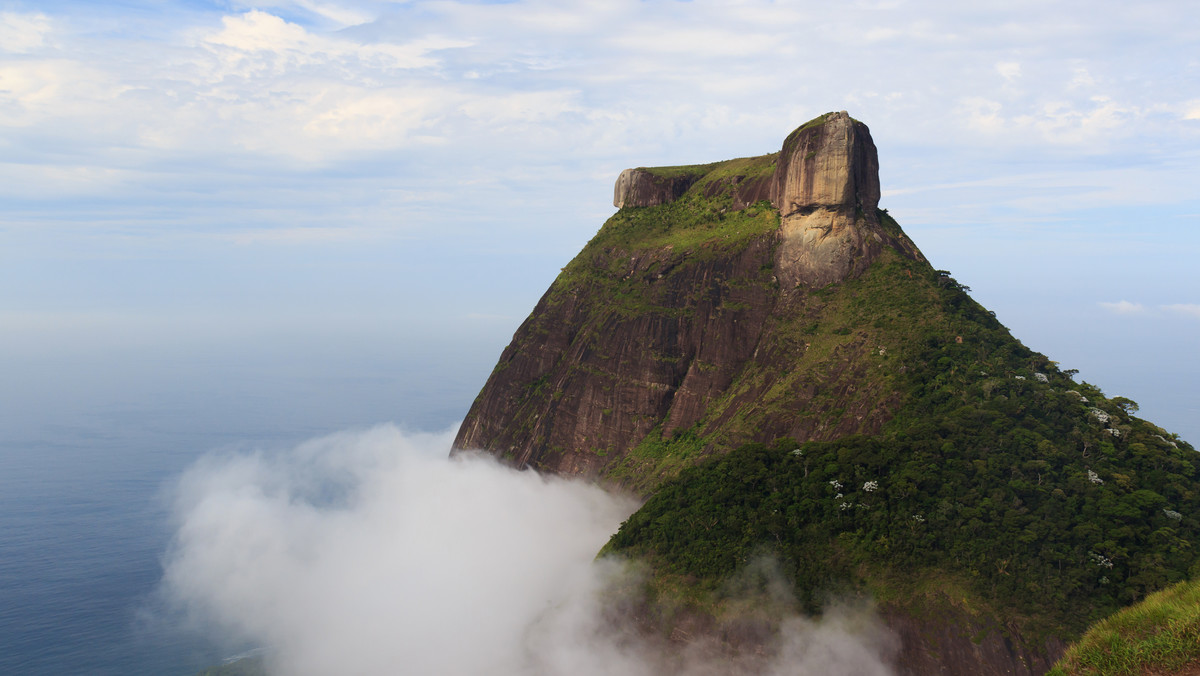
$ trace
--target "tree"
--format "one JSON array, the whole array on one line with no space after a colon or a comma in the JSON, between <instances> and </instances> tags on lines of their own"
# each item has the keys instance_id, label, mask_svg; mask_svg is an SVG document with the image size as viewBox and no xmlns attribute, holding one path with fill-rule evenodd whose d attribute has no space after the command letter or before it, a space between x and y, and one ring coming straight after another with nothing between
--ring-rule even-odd
<instances>
[{"instance_id":1,"label":"tree","mask_svg":"<svg viewBox=\"0 0 1200 676\"><path fill-rule=\"evenodd\" d=\"M1137 412L1140 408L1138 404L1134 401L1125 397L1118 396L1111 399L1111 402L1119 407L1127 414L1132 414Z\"/></svg>"}]
</instances>

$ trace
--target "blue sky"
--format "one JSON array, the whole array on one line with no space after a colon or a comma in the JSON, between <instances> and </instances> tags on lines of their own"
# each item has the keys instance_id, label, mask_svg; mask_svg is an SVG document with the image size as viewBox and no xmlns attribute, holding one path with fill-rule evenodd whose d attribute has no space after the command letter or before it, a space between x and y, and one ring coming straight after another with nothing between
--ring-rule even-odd
<instances>
[{"instance_id":1,"label":"blue sky","mask_svg":"<svg viewBox=\"0 0 1200 676\"><path fill-rule=\"evenodd\" d=\"M937 267L950 270L1021 339L1107 391L1140 401L1144 416L1200 442L1200 195L1200 8L1185 2L764 2L421 2L309 0L228 1L132 0L125 2L0 2L0 340L8 404L38 390L47 406L88 369L176 373L269 358L286 369L365 373L406 359L428 367L411 376L412 388L458 379L447 400L468 402L513 331L560 269L611 213L612 182L625 167L703 162L776 151L789 130L819 113L844 109L870 126L881 155L882 201ZM403 409L371 408L404 422Z\"/></svg>"}]
</instances>

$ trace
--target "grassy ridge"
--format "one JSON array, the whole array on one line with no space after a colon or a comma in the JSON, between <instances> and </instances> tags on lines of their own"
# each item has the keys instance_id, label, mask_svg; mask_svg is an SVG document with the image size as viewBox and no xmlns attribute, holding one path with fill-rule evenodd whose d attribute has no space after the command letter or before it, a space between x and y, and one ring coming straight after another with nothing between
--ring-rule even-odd
<instances>
[{"instance_id":1,"label":"grassy ridge","mask_svg":"<svg viewBox=\"0 0 1200 676\"><path fill-rule=\"evenodd\" d=\"M1141 602L1097 623L1064 656L1049 674L1053 676L1130 676L1149 673L1160 674L1181 673L1190 668L1192 673L1200 669L1200 579L1180 583L1150 596Z\"/></svg>"}]
</instances>

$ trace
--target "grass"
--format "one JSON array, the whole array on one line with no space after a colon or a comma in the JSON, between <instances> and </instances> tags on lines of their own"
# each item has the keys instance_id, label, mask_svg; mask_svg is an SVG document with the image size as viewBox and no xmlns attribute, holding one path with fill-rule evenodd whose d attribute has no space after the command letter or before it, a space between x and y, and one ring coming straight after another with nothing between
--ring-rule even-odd
<instances>
[{"instance_id":1,"label":"grass","mask_svg":"<svg viewBox=\"0 0 1200 676\"><path fill-rule=\"evenodd\" d=\"M661 425L647 434L639 444L632 449L617 463L605 470L605 478L618 482L634 492L646 492L666 479L678 475L684 468L692 466L704 456L703 452L708 442L708 438L699 436L694 429L678 432L664 440Z\"/></svg>"},{"instance_id":2,"label":"grass","mask_svg":"<svg viewBox=\"0 0 1200 676\"><path fill-rule=\"evenodd\" d=\"M1200 579L1180 583L1149 596L1140 603L1125 609L1095 624L1064 656L1049 673L1054 676L1114 676L1150 674L1167 674L1200 665Z\"/></svg>"},{"instance_id":3,"label":"grass","mask_svg":"<svg viewBox=\"0 0 1200 676\"><path fill-rule=\"evenodd\" d=\"M774 166L774 155L709 164L647 169L656 175L669 176L703 172L703 176L679 200L658 206L623 208L611 217L577 256L564 268L550 291L551 303L581 293L609 300L621 316L630 317L653 313L665 315L677 314L679 310L648 296L646 282L683 270L689 264L722 257L743 249L756 239L779 229L779 213L765 201L740 209L733 208L733 184L720 184L726 178L737 176L749 178L769 175ZM710 190L710 184L718 184L721 190Z\"/></svg>"},{"instance_id":4,"label":"grass","mask_svg":"<svg viewBox=\"0 0 1200 676\"><path fill-rule=\"evenodd\" d=\"M709 163L705 164L654 167L642 167L640 168L659 178L671 178L692 176L693 177L700 177L710 172L718 163Z\"/></svg>"}]
</instances>

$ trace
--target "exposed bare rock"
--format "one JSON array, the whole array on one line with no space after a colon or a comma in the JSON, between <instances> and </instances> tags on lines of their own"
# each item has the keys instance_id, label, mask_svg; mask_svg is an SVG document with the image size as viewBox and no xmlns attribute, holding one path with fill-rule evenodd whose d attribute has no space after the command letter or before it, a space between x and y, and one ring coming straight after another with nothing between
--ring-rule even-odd
<instances>
[{"instance_id":1,"label":"exposed bare rock","mask_svg":"<svg viewBox=\"0 0 1200 676\"><path fill-rule=\"evenodd\" d=\"M825 115L795 130L786 139L776 165L771 199L784 217L812 208L856 208L865 212L873 212L878 205L880 194L877 151L865 124L852 119L846 111Z\"/></svg>"},{"instance_id":2,"label":"exposed bare rock","mask_svg":"<svg viewBox=\"0 0 1200 676\"><path fill-rule=\"evenodd\" d=\"M711 197L724 193L730 194L732 201L731 207L737 211L764 200L770 200L773 188L773 174L764 176L749 177L742 175L734 175L707 183L704 187L704 196Z\"/></svg>"},{"instance_id":3,"label":"exposed bare rock","mask_svg":"<svg viewBox=\"0 0 1200 676\"><path fill-rule=\"evenodd\" d=\"M905 676L956 676L962 674L985 676L1038 676L1047 672L1065 650L1065 644L1056 638L1047 638L1040 642L1022 634L1018 628L1002 625L993 618L976 616L964 610L942 606L925 614L916 613L911 609L884 609L885 624L900 637L901 650L896 658L897 672Z\"/></svg>"},{"instance_id":4,"label":"exposed bare rock","mask_svg":"<svg viewBox=\"0 0 1200 676\"><path fill-rule=\"evenodd\" d=\"M615 267L647 297L663 303L658 309L630 316L612 314L600 306L609 304L591 295L562 297L548 291L501 355L497 368L465 419L455 445L460 448L485 448L516 463L564 474L597 475L661 423L672 429L693 425L745 361L751 358L775 299L767 280L773 248L771 238L763 238L734 256L693 263L671 249L596 263Z\"/></svg>"},{"instance_id":5,"label":"exposed bare rock","mask_svg":"<svg viewBox=\"0 0 1200 676\"><path fill-rule=\"evenodd\" d=\"M862 272L883 249L884 233L875 214L880 194L877 152L866 125L851 119L845 111L829 114L795 131L786 139L777 164L772 185L772 201L781 213L781 244L777 256L781 282L787 289L798 286L820 287Z\"/></svg>"},{"instance_id":6,"label":"exposed bare rock","mask_svg":"<svg viewBox=\"0 0 1200 676\"><path fill-rule=\"evenodd\" d=\"M649 207L676 201L699 177L695 174L670 175L668 176L658 175L645 168L634 168L622 171L617 180L614 190L614 206L618 208L629 207Z\"/></svg>"}]
</instances>

